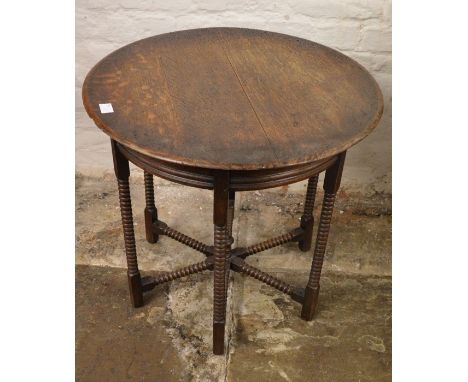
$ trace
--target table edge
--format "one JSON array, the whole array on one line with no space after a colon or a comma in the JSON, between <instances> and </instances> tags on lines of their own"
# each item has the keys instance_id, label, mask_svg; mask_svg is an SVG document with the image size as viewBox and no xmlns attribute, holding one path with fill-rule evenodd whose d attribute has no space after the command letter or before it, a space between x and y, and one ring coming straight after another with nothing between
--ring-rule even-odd
<instances>
[{"instance_id":1,"label":"table edge","mask_svg":"<svg viewBox=\"0 0 468 382\"><path fill-rule=\"evenodd\" d=\"M367 127L348 141L342 144L320 152L291 161L276 161L261 164L257 163L246 164L238 163L215 163L199 159L195 160L185 157L147 149L139 146L111 130L98 116L92 109L88 99L87 84L88 79L103 60L117 51L126 47L131 44L155 37L153 36L138 40L111 52L96 63L86 76L82 86L82 101L88 116L94 121L95 125L105 133L112 139L136 151L157 159L173 163L189 166L203 168L225 170L254 170L280 168L304 164L328 158L345 151L359 142L369 135L377 126L382 116L384 108L383 96L380 88L375 79L365 67L350 57L342 53L337 50L310 40L286 34L281 33L250 28L235 28L213 27L211 28L201 28L185 29L180 31L185 31L205 29L241 29L267 32L301 39L321 46L347 58L367 73L373 84L376 92L378 106L376 112ZM170 34L180 32L174 31L155 36Z\"/></svg>"}]
</instances>

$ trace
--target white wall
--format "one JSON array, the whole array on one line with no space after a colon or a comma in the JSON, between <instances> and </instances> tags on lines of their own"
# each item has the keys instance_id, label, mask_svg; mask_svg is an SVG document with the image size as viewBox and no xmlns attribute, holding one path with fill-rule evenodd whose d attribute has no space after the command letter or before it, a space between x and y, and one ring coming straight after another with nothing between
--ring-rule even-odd
<instances>
[{"instance_id":1,"label":"white wall","mask_svg":"<svg viewBox=\"0 0 468 382\"><path fill-rule=\"evenodd\" d=\"M99 175L112 169L108 138L95 127L84 111L81 102L81 86L87 71L101 58L117 48L139 39L158 34L177 30L213 26L230 26L255 28L291 34L318 42L337 49L360 62L375 76L383 91L385 102L384 117L379 127L365 140L350 150L343 178L344 185L363 190L391 192L391 0L281 0L226 0L222 1L208 0L143 0L139 1L121 0L76 0L76 110L77 114L76 137L76 170L85 174Z\"/></svg>"}]
</instances>

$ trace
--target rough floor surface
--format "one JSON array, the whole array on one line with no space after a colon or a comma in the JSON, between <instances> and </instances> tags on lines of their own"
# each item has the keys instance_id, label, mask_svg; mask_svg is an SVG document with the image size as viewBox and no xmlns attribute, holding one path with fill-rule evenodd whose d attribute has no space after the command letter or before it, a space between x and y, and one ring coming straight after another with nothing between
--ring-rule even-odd
<instances>
[{"instance_id":1,"label":"rough floor surface","mask_svg":"<svg viewBox=\"0 0 468 382\"><path fill-rule=\"evenodd\" d=\"M319 306L315 319L309 323L300 319L300 306L285 295L253 279L237 274L231 275L228 306L228 326L225 357L211 355L212 289L212 273L205 272L158 287L145 295L145 307L137 309L130 308L128 297L120 219L115 181L111 178L91 178L78 176L76 182L76 254L77 258L76 289L76 375L79 381L391 381L391 221L389 196L377 193L363 196L342 191L337 201L322 280ZM253 244L296 227L301 214L305 185L292 189L284 188L267 191L239 193L236 202L236 217L233 230L237 245ZM209 191L177 186L157 179L155 186L160 219L177 229L207 243L212 242L212 197ZM144 275L173 269L201 260L203 255L163 236L156 245L145 242L142 212L144 200L141 176L132 181L132 193L140 268ZM301 253L294 242L248 258L250 263L292 284L305 285L313 253ZM318 218L321 194L319 194L315 214Z\"/></svg>"}]
</instances>

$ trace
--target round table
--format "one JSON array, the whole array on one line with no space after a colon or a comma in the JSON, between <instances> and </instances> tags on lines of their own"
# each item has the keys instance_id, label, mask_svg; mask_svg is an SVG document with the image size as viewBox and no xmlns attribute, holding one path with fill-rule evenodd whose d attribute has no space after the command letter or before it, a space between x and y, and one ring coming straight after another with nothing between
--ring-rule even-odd
<instances>
[{"instance_id":1,"label":"round table","mask_svg":"<svg viewBox=\"0 0 468 382\"><path fill-rule=\"evenodd\" d=\"M182 31L155 36L135 42L115 51L100 61L88 74L83 86L83 102L87 112L97 126L110 136L119 193L131 300L134 307L143 306L143 293L160 284L198 272L212 269L214 276L213 350L215 354L223 354L228 276L230 270L247 274L287 294L302 305L301 318L311 320L317 306L320 277L335 198L339 186L347 149L364 138L377 126L383 111L381 91L372 76L360 65L345 55L322 45L293 36L257 30L234 28L207 28ZM293 231L249 247L233 248L231 232L236 191L264 189L307 180L308 184L301 224ZM138 268L129 184L129 161L144 170L146 204L145 213L146 238L151 243L156 243L160 235L166 235L206 255L206 260L171 272L142 277ZM213 222L214 226L214 242L212 246L200 242L169 227L158 218L154 195L153 175L188 186L214 190ZM304 288L288 284L248 264L245 257L291 241L296 241L301 252L311 248L314 221L313 214L318 175L325 170L324 195L309 280Z\"/></svg>"}]
</instances>

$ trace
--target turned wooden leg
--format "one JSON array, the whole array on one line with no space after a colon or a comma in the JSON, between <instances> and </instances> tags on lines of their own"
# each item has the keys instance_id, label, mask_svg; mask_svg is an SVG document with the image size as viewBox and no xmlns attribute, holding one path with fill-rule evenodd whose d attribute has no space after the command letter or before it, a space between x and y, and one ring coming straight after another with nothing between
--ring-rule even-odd
<instances>
[{"instance_id":1,"label":"turned wooden leg","mask_svg":"<svg viewBox=\"0 0 468 382\"><path fill-rule=\"evenodd\" d=\"M232 245L234 241L232 230L234 216L235 198L235 190L229 190L228 195L228 200L227 223L227 254L229 255L231 251ZM225 266L226 264L226 269L225 276L226 280L225 285L225 294L227 298L227 289L229 284L229 280L230 262L226 260Z\"/></svg>"},{"instance_id":2,"label":"turned wooden leg","mask_svg":"<svg viewBox=\"0 0 468 382\"><path fill-rule=\"evenodd\" d=\"M143 296L141 278L138 267L134 232L129 180L130 173L128 161L120 152L116 142L111 139L112 150L114 162L114 169L117 178L121 213L124 237L127 266L127 272L131 299L133 307L139 307L143 306Z\"/></svg>"},{"instance_id":3,"label":"turned wooden leg","mask_svg":"<svg viewBox=\"0 0 468 382\"><path fill-rule=\"evenodd\" d=\"M317 185L319 176L317 175L309 178L307 188L303 214L301 218L301 228L303 228L304 232L302 239L298 243L299 249L305 252L310 250L312 241L313 227L314 223L313 212L315 202Z\"/></svg>"},{"instance_id":4,"label":"turned wooden leg","mask_svg":"<svg viewBox=\"0 0 468 382\"><path fill-rule=\"evenodd\" d=\"M234 239L232 233L232 229L234 216L235 196L235 191L233 190L229 190L228 195L228 199L227 222L227 241L228 253L230 253L231 248L234 241ZM226 263L227 271L230 271L228 270L230 269L230 265L227 261ZM229 272L226 272L226 277L228 277L229 273Z\"/></svg>"},{"instance_id":5,"label":"turned wooden leg","mask_svg":"<svg viewBox=\"0 0 468 382\"><path fill-rule=\"evenodd\" d=\"M227 288L226 286L227 280L226 274L228 270L227 266L228 246L228 217L229 191L229 176L228 172L218 171L215 176L214 195L214 212L213 216L214 226L214 281L213 326L213 353L217 355L224 355L224 338L225 328Z\"/></svg>"},{"instance_id":6,"label":"turned wooden leg","mask_svg":"<svg viewBox=\"0 0 468 382\"><path fill-rule=\"evenodd\" d=\"M145 192L145 196L146 206L144 212L145 220L145 224L146 238L149 243L157 243L159 236L157 231L153 229L153 223L157 221L158 219L157 209L155 205L154 190L153 179L153 175L145 171L144 174Z\"/></svg>"},{"instance_id":7,"label":"turned wooden leg","mask_svg":"<svg viewBox=\"0 0 468 382\"><path fill-rule=\"evenodd\" d=\"M233 240L232 231L232 229L234 216L235 196L235 191L233 190L229 190L228 196L228 200L227 225L227 231L228 237L230 240L232 245Z\"/></svg>"},{"instance_id":8,"label":"turned wooden leg","mask_svg":"<svg viewBox=\"0 0 468 382\"><path fill-rule=\"evenodd\" d=\"M318 300L320 285L320 277L327 243L336 193L339 187L346 153L345 152L338 155L338 159L331 167L327 169L324 182L324 196L319 224L312 265L308 283L305 290L304 302L302 308L301 317L307 321L311 320L315 312Z\"/></svg>"}]
</instances>

